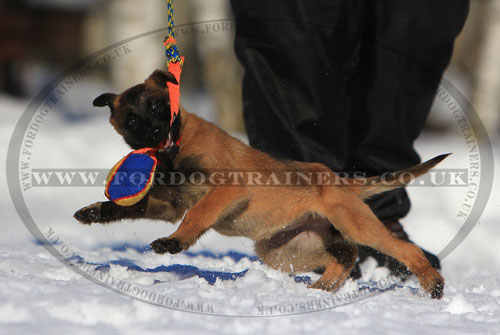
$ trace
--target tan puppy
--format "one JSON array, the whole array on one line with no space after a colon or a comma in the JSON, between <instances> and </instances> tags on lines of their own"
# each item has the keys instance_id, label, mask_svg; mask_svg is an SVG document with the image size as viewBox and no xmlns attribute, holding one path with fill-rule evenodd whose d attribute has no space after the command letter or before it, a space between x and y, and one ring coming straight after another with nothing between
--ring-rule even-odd
<instances>
[{"instance_id":1,"label":"tan puppy","mask_svg":"<svg viewBox=\"0 0 500 335\"><path fill-rule=\"evenodd\" d=\"M413 244L395 238L377 218L363 200L378 193L403 186L414 178L426 172L447 156L442 155L410 169L392 174L391 178L343 179L321 164L278 160L237 140L216 126L182 109L170 128L170 108L166 82L176 80L169 72L156 70L143 84L136 85L119 95L105 93L93 101L96 106L109 106L111 110L110 122L133 149L148 147L159 148L160 174L165 176L173 171L188 176L198 176L198 181L188 177L186 182L162 186L161 179L141 202L129 207L121 207L112 202L99 202L79 210L74 217L83 223L106 223L128 218L146 218L176 223L187 212L179 227L172 235L155 240L150 244L156 253L177 253L190 247L206 231L211 229L228 236L243 236L256 241L256 251L261 260L273 268L293 273L324 269L322 276L309 287L333 291L339 288L349 276L357 257L357 245L369 246L402 262L415 274L424 290L434 298L442 298L444 279L429 263L420 249Z\"/></svg>"}]
</instances>

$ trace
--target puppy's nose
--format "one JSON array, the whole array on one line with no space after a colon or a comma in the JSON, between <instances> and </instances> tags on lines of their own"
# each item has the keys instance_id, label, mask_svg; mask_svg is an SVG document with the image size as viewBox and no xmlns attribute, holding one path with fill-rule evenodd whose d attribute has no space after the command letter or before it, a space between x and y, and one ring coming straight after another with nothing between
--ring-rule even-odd
<instances>
[{"instance_id":1,"label":"puppy's nose","mask_svg":"<svg viewBox=\"0 0 500 335\"><path fill-rule=\"evenodd\" d=\"M152 137L155 140L160 140L162 136L162 134L161 129L158 128L154 130Z\"/></svg>"}]
</instances>

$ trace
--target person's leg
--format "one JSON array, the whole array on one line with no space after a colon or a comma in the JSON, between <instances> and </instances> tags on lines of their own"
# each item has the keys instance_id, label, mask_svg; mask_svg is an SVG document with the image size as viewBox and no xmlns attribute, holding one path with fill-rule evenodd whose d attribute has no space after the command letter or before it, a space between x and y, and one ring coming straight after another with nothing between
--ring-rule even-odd
<instances>
[{"instance_id":1,"label":"person's leg","mask_svg":"<svg viewBox=\"0 0 500 335\"><path fill-rule=\"evenodd\" d=\"M349 122L349 98L346 91L346 84L349 76L352 56L356 49L357 39L354 33L359 31L361 18L357 13L362 10L362 2L349 0L336 1L264 0L233 0L232 4L237 24L235 43L236 53L245 70L243 82L243 101L245 126L251 145L274 155L296 160L321 162L339 171L344 170L347 163L349 130L346 126Z\"/></svg>"},{"instance_id":2,"label":"person's leg","mask_svg":"<svg viewBox=\"0 0 500 335\"><path fill-rule=\"evenodd\" d=\"M320 162L337 171L363 171L370 175L406 168L420 161L413 147L413 142L420 132L427 116L440 78L450 59L454 39L460 30L467 13L467 1L444 0L436 4L433 0L376 2L347 0L337 1L292 1L232 0L237 26L235 44L236 53L245 70L243 85L244 119L251 145L278 156L301 161ZM399 238L408 239L397 220L408 213L410 204L406 191L399 189L375 197L368 202L373 211ZM434 266L439 267L439 261L434 256Z\"/></svg>"},{"instance_id":3,"label":"person's leg","mask_svg":"<svg viewBox=\"0 0 500 335\"><path fill-rule=\"evenodd\" d=\"M403 169L419 163L420 159L413 147L413 143L423 128L443 73L451 58L454 41L462 28L468 12L468 0L412 0L406 1L388 0L371 2L366 11L364 35L361 48L358 71L351 82L352 91L353 113L366 122L352 124L350 128L358 130L350 133L354 136L351 141L356 143L356 151L352 151L349 160L370 174L375 174ZM401 239L408 240L408 236L397 221L406 215L410 207L410 202L405 191L402 189L381 195L368 201L369 205L390 230ZM368 254L387 264L396 272L405 272L402 267L374 251L365 248L360 251L361 259ZM425 253L435 268L439 268L439 260L433 254Z\"/></svg>"},{"instance_id":4,"label":"person's leg","mask_svg":"<svg viewBox=\"0 0 500 335\"><path fill-rule=\"evenodd\" d=\"M368 40L372 37L369 33L373 19L373 8L368 8L364 1L343 0L339 1L328 0L307 2L299 0L256 1L236 0L232 2L237 24L235 43L236 53L245 70L243 82L243 98L245 126L251 145L276 156L302 161L320 162L339 172L365 171L370 175L396 170L397 164L391 163L384 168L380 166L373 168L373 162L361 161L357 155L361 140L359 134L365 132L371 125L365 111L366 99L370 89L363 81L374 80L368 77L372 64L369 58L375 56ZM396 190L373 199L369 204L381 219L406 216L410 206L405 190ZM407 167L416 161L415 156L410 154L398 165ZM380 112L381 119L387 119L387 114L394 113L394 109ZM408 149L405 141L392 141L406 146L402 151L408 150L414 153L412 146Z\"/></svg>"},{"instance_id":5,"label":"person's leg","mask_svg":"<svg viewBox=\"0 0 500 335\"><path fill-rule=\"evenodd\" d=\"M374 174L386 171L396 171L419 163L420 159L413 147L413 143L420 133L426 120L443 73L450 61L455 40L465 21L468 9L468 0L404 0L367 1L369 8L366 8L364 34L362 38L358 72L350 84L352 88L353 114L366 121L358 123L355 119L351 126L356 144L356 151L351 152L350 160Z\"/></svg>"}]
</instances>

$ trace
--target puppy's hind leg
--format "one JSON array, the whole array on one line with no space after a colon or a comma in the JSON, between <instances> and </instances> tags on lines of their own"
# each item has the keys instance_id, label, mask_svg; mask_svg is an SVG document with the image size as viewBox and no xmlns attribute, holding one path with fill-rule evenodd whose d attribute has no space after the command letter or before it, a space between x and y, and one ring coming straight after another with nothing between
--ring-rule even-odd
<instances>
[{"instance_id":1,"label":"puppy's hind leg","mask_svg":"<svg viewBox=\"0 0 500 335\"><path fill-rule=\"evenodd\" d=\"M346 242L325 218L309 216L302 219L301 224L288 229L277 232L271 239L256 241L256 252L265 264L275 269L290 273L298 273L322 270L322 275L319 280L307 287L333 291L341 287L350 274L357 258L357 247Z\"/></svg>"},{"instance_id":2,"label":"puppy's hind leg","mask_svg":"<svg viewBox=\"0 0 500 335\"><path fill-rule=\"evenodd\" d=\"M357 247L353 245L348 245L346 242L326 248L328 253L334 255L326 265L323 273L317 281L307 286L310 288L315 288L333 292L339 289L349 277L356 263L357 255Z\"/></svg>"},{"instance_id":3,"label":"puppy's hind leg","mask_svg":"<svg viewBox=\"0 0 500 335\"><path fill-rule=\"evenodd\" d=\"M426 292L431 294L432 298L440 299L443 295L444 281L443 277L432 267L420 249L411 243L403 241L391 235L387 229L376 217L366 204L360 199L353 194L343 193L341 198L338 194L328 197L327 192L333 192L327 189L324 193L325 195L325 204L324 213L330 220L336 229L340 231L344 238L358 244L368 246L394 258L403 263L417 276L421 285ZM331 199L342 199L342 202L335 202Z\"/></svg>"}]
</instances>

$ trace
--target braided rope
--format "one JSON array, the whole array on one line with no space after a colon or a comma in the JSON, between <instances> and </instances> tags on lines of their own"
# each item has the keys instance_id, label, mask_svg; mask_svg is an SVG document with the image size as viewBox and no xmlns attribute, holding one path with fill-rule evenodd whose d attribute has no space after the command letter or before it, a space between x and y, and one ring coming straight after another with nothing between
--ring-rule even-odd
<instances>
[{"instance_id":1,"label":"braided rope","mask_svg":"<svg viewBox=\"0 0 500 335\"><path fill-rule=\"evenodd\" d=\"M184 57L180 56L178 48L176 44L174 28L173 3L172 5L173 0L167 0L168 22L168 35L164 38L165 53L167 60L167 68L175 77L180 84L180 78L184 61ZM171 114L170 125L172 125L179 112L179 104L180 96L179 85L167 81L167 86L169 90L171 110Z\"/></svg>"},{"instance_id":2,"label":"braided rope","mask_svg":"<svg viewBox=\"0 0 500 335\"><path fill-rule=\"evenodd\" d=\"M178 46L177 48L175 37L174 26L173 7L172 0L167 0L168 24L168 35L165 37L164 42L165 50L165 54L167 58L167 67L171 63L180 62L183 66L183 60L179 53Z\"/></svg>"}]
</instances>

